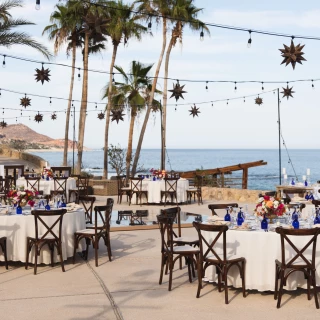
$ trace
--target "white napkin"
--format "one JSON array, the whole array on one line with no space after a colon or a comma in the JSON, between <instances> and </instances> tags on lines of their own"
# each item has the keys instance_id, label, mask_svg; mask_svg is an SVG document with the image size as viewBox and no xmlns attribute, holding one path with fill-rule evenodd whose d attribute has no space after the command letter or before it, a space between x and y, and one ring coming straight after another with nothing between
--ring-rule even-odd
<instances>
[{"instance_id":1,"label":"white napkin","mask_svg":"<svg viewBox=\"0 0 320 320\"><path fill-rule=\"evenodd\" d=\"M206 220L211 221L224 221L224 218L222 217L216 216L218 215L214 215L207 218L209 219Z\"/></svg>"}]
</instances>

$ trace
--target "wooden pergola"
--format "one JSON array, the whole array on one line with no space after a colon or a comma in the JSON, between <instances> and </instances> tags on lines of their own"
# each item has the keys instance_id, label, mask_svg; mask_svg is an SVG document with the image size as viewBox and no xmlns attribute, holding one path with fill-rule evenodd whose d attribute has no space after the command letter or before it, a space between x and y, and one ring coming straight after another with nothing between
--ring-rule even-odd
<instances>
[{"instance_id":1,"label":"wooden pergola","mask_svg":"<svg viewBox=\"0 0 320 320\"><path fill-rule=\"evenodd\" d=\"M241 170L243 171L242 176L242 189L247 189L248 185L248 169L254 167L260 166L267 165L267 162L261 160L259 161L239 164L220 168L210 169L201 170L201 176L212 175L216 175L220 174L222 176L222 180L224 178L224 174L229 174L234 171L238 171ZM196 175L200 175L199 171L198 170L196 171L190 171L182 172L181 171L180 176L184 178L191 179L195 177Z\"/></svg>"}]
</instances>

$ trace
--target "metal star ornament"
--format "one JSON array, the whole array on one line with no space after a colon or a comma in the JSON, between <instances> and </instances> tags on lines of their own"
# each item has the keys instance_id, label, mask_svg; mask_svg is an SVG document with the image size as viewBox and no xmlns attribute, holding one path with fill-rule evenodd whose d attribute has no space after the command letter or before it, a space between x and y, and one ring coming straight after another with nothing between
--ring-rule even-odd
<instances>
[{"instance_id":1,"label":"metal star ornament","mask_svg":"<svg viewBox=\"0 0 320 320\"><path fill-rule=\"evenodd\" d=\"M255 98L255 104L259 105L259 107L262 103L263 105L263 99L258 96L259 97Z\"/></svg>"},{"instance_id":2,"label":"metal star ornament","mask_svg":"<svg viewBox=\"0 0 320 320\"><path fill-rule=\"evenodd\" d=\"M305 55L304 54L302 51L305 45L302 45L302 47L299 43L296 47L294 44L293 40L291 40L291 45L289 46L284 45L284 49L279 49L282 53L281 55L284 59L281 64L286 64L286 66L291 63L291 64L294 70L297 62L302 65L302 61L306 61L306 59L301 55Z\"/></svg>"},{"instance_id":3,"label":"metal star ornament","mask_svg":"<svg viewBox=\"0 0 320 320\"><path fill-rule=\"evenodd\" d=\"M175 85L173 83L173 89L167 91L172 92L172 96L171 94L170 98L175 97L175 98L177 102L180 97L184 100L183 93L187 93L187 92L183 90L183 89L185 85L181 86L180 85L178 81Z\"/></svg>"},{"instance_id":4,"label":"metal star ornament","mask_svg":"<svg viewBox=\"0 0 320 320\"><path fill-rule=\"evenodd\" d=\"M289 88L287 84L287 88L284 88L283 86L283 91L280 93L283 94L283 98L286 97L287 97L287 101L289 98L290 97L294 98L293 97L293 95L292 94L296 92L292 91L293 87Z\"/></svg>"},{"instance_id":5,"label":"metal star ornament","mask_svg":"<svg viewBox=\"0 0 320 320\"><path fill-rule=\"evenodd\" d=\"M199 107L198 109L194 103L194 106L190 108L192 109L188 111L191 113L189 114L193 116L193 118L196 116L198 116L198 113L202 113L199 111Z\"/></svg>"},{"instance_id":6,"label":"metal star ornament","mask_svg":"<svg viewBox=\"0 0 320 320\"><path fill-rule=\"evenodd\" d=\"M7 124L4 120L0 122L0 127L3 128L7 127Z\"/></svg>"},{"instance_id":7,"label":"metal star ornament","mask_svg":"<svg viewBox=\"0 0 320 320\"><path fill-rule=\"evenodd\" d=\"M36 71L35 77L36 77L35 79L38 83L40 80L43 86L44 81L45 81L49 82L50 80L50 70L48 69L44 69L43 64L41 69L36 68L38 69L34 70Z\"/></svg>"},{"instance_id":8,"label":"metal star ornament","mask_svg":"<svg viewBox=\"0 0 320 320\"><path fill-rule=\"evenodd\" d=\"M20 105L26 108L26 107L31 106L31 99L26 96L22 98L20 98Z\"/></svg>"},{"instance_id":9,"label":"metal star ornament","mask_svg":"<svg viewBox=\"0 0 320 320\"><path fill-rule=\"evenodd\" d=\"M57 116L54 112L51 116L52 121L53 120L56 120L57 118Z\"/></svg>"},{"instance_id":10,"label":"metal star ornament","mask_svg":"<svg viewBox=\"0 0 320 320\"><path fill-rule=\"evenodd\" d=\"M119 121L119 120L124 121L123 116L124 116L126 115L122 113L122 110L111 110L111 121L114 121L114 119L117 123L118 125Z\"/></svg>"},{"instance_id":11,"label":"metal star ornament","mask_svg":"<svg viewBox=\"0 0 320 320\"><path fill-rule=\"evenodd\" d=\"M103 120L105 118L105 114L101 112L101 113L98 114L98 119Z\"/></svg>"},{"instance_id":12,"label":"metal star ornament","mask_svg":"<svg viewBox=\"0 0 320 320\"><path fill-rule=\"evenodd\" d=\"M34 120L39 123L43 121L43 115L39 113L34 117Z\"/></svg>"}]
</instances>

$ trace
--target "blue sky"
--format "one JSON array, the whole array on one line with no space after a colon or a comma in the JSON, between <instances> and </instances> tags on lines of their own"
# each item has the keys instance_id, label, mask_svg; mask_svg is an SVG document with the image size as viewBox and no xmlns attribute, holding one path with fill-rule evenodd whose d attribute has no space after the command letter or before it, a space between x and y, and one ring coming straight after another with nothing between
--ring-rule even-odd
<instances>
[{"instance_id":1,"label":"blue sky","mask_svg":"<svg viewBox=\"0 0 320 320\"><path fill-rule=\"evenodd\" d=\"M203 83L186 83L185 89L188 93L184 95L186 106L178 106L175 112L175 100L169 99L167 130L167 148L277 148L278 141L277 130L277 98L272 93L264 95L264 102L261 107L254 104L254 98L247 98L245 104L242 99L225 103L197 105L197 102L224 99L261 93L261 84L237 84L238 92L234 93L234 84L210 84L208 93ZM182 46L178 44L172 52L169 71L169 76L176 79L198 79L239 81L244 80L266 81L271 80L288 81L298 79L312 79L319 78L319 57L320 41L303 40L306 62L302 65L297 65L295 71L289 66L280 65L282 59L278 49L290 44L290 39L252 34L252 48L247 48L248 33L211 28L211 36L200 42L198 34L185 29ZM198 1L194 3L205 10L199 17L204 21L272 31L313 36L320 36L320 3L313 1L298 2L286 1ZM316 129L318 129L320 80L312 91L311 82L294 84L294 99L282 99L281 108L282 131L289 148L319 148ZM68 97L70 74L69 69L51 65L51 81L42 85L34 81L34 70L41 65L8 59L7 67L0 70L0 88L49 96ZM154 25L153 30L154 37L145 37L142 42L130 41L128 47L120 46L116 63L128 71L130 61L135 60L145 63L157 63L161 45L161 28ZM27 18L38 24L24 29L52 49L52 44L41 34L57 1L42 0L40 12L34 9L35 0L27 0L25 8L12 11L14 16ZM47 114L43 122L39 124L26 118L18 118L18 122L24 123L39 132L55 138L62 138L64 134L64 114L58 114L58 120L54 123ZM97 112L90 112L87 121L85 143L88 147L99 148L103 146L104 127L105 122L97 119ZM158 114L150 119L143 147L148 148L160 148L160 119ZM89 100L101 102L102 90L108 79L106 74L89 73ZM127 115L124 122L112 123L110 131L110 143L120 143L124 148L127 143L129 120ZM88 68L103 70L109 70L112 45L108 42L107 49L102 55L91 56ZM0 48L0 52L40 60L44 60L37 52L31 49L17 46L9 49ZM2 92L0 107L19 107L20 95ZM49 109L49 99L33 98L31 108L40 111ZM63 50L53 61L69 64L72 63ZM135 146L145 114L141 114L137 121L134 139ZM66 102L53 100L51 110L66 109ZM201 112L198 117L193 118L188 111L194 103L199 107ZM75 81L74 99L81 99L81 82ZM277 85L264 84L265 91L276 89ZM5 116L17 116L16 112L5 111ZM81 57L79 53L77 65L81 66ZM159 87L163 88L163 80L159 81ZM173 82L169 80L169 90ZM79 103L75 103L76 108L80 108ZM7 123L15 123L14 119Z\"/></svg>"}]
</instances>

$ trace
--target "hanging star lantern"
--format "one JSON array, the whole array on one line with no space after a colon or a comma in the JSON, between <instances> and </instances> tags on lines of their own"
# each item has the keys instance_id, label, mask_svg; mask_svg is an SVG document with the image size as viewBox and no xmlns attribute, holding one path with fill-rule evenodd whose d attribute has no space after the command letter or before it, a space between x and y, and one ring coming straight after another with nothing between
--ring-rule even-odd
<instances>
[{"instance_id":1,"label":"hanging star lantern","mask_svg":"<svg viewBox=\"0 0 320 320\"><path fill-rule=\"evenodd\" d=\"M152 105L151 109L153 113L154 112L158 112L160 110L159 106L155 105Z\"/></svg>"},{"instance_id":2,"label":"hanging star lantern","mask_svg":"<svg viewBox=\"0 0 320 320\"><path fill-rule=\"evenodd\" d=\"M3 128L7 127L7 124L4 120L0 122L0 127Z\"/></svg>"},{"instance_id":3,"label":"hanging star lantern","mask_svg":"<svg viewBox=\"0 0 320 320\"><path fill-rule=\"evenodd\" d=\"M34 117L34 120L39 123L43 121L43 115L39 113Z\"/></svg>"},{"instance_id":4,"label":"hanging star lantern","mask_svg":"<svg viewBox=\"0 0 320 320\"><path fill-rule=\"evenodd\" d=\"M43 64L41 69L36 68L38 69L34 70L36 71L35 77L36 77L35 79L38 83L40 80L43 86L44 81L45 81L49 82L50 80L50 70L48 69L44 69Z\"/></svg>"},{"instance_id":5,"label":"hanging star lantern","mask_svg":"<svg viewBox=\"0 0 320 320\"><path fill-rule=\"evenodd\" d=\"M259 105L259 107L262 103L263 105L263 99L258 96L259 97L255 98L255 104Z\"/></svg>"},{"instance_id":6,"label":"hanging star lantern","mask_svg":"<svg viewBox=\"0 0 320 320\"><path fill-rule=\"evenodd\" d=\"M198 113L202 113L199 111L199 107L198 109L194 103L194 106L190 108L192 109L188 111L191 113L189 114L193 116L193 118L196 116L198 116Z\"/></svg>"},{"instance_id":7,"label":"hanging star lantern","mask_svg":"<svg viewBox=\"0 0 320 320\"><path fill-rule=\"evenodd\" d=\"M114 119L117 123L118 125L119 121L119 120L124 121L123 116L124 116L126 115L122 113L122 110L111 110L111 121L114 121Z\"/></svg>"},{"instance_id":8,"label":"hanging star lantern","mask_svg":"<svg viewBox=\"0 0 320 320\"><path fill-rule=\"evenodd\" d=\"M105 118L105 114L101 112L101 113L98 114L98 119L103 120Z\"/></svg>"},{"instance_id":9,"label":"hanging star lantern","mask_svg":"<svg viewBox=\"0 0 320 320\"><path fill-rule=\"evenodd\" d=\"M297 62L302 65L302 61L306 61L306 59L301 55L305 55L304 54L302 51L305 45L302 45L302 47L299 43L296 47L294 44L293 40L291 40L291 44L289 47L285 45L284 44L284 49L279 49L282 53L281 55L284 59L281 64L286 64L286 66L291 63L291 64L294 70Z\"/></svg>"},{"instance_id":10,"label":"hanging star lantern","mask_svg":"<svg viewBox=\"0 0 320 320\"><path fill-rule=\"evenodd\" d=\"M54 112L51 116L52 121L53 120L56 120L57 118L57 116Z\"/></svg>"},{"instance_id":11,"label":"hanging star lantern","mask_svg":"<svg viewBox=\"0 0 320 320\"><path fill-rule=\"evenodd\" d=\"M180 97L183 99L184 99L184 98L182 94L184 93L188 93L187 92L183 90L183 89L185 85L181 86L180 85L178 81L176 85L173 84L173 89L167 91L172 92L172 96L171 94L170 98L175 97L175 98L177 102Z\"/></svg>"},{"instance_id":12,"label":"hanging star lantern","mask_svg":"<svg viewBox=\"0 0 320 320\"><path fill-rule=\"evenodd\" d=\"M293 95L292 94L296 92L292 91L293 87L289 88L287 84L287 88L284 88L283 86L283 91L280 93L283 94L283 98L286 97L287 97L287 101L289 98L290 97L294 98L293 97Z\"/></svg>"},{"instance_id":13,"label":"hanging star lantern","mask_svg":"<svg viewBox=\"0 0 320 320\"><path fill-rule=\"evenodd\" d=\"M20 105L26 108L26 107L31 105L31 99L26 96L22 98L20 98Z\"/></svg>"}]
</instances>

